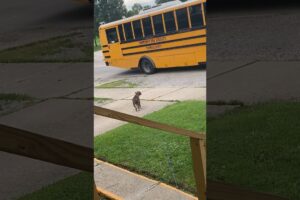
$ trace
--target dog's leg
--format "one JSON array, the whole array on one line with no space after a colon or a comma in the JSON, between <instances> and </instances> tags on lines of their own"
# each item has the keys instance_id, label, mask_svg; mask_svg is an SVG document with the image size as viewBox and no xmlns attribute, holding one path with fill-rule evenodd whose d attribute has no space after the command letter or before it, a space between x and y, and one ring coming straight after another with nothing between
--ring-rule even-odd
<instances>
[{"instance_id":1,"label":"dog's leg","mask_svg":"<svg viewBox=\"0 0 300 200\"><path fill-rule=\"evenodd\" d=\"M133 104L136 111L137 113L138 109L138 108L136 104Z\"/></svg>"}]
</instances>

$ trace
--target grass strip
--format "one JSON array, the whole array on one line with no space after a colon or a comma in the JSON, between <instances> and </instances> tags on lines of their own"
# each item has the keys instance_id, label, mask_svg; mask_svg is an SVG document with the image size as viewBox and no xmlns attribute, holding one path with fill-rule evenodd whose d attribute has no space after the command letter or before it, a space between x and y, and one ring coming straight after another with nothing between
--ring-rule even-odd
<instances>
[{"instance_id":1,"label":"grass strip","mask_svg":"<svg viewBox=\"0 0 300 200\"><path fill-rule=\"evenodd\" d=\"M118 80L116 81L115 81L107 83L102 84L98 86L95 87L99 89L114 88L134 88L138 86L138 84L129 82L130 81L124 80Z\"/></svg>"},{"instance_id":2,"label":"grass strip","mask_svg":"<svg viewBox=\"0 0 300 200\"><path fill-rule=\"evenodd\" d=\"M249 188L258 191L271 193L276 195L288 197L290 199L300 199L300 175L299 171L300 161L300 119L299 115L300 111L300 103L273 102L237 108L222 115L208 120L207 149L208 177L213 180L223 181L227 183L231 183Z\"/></svg>"},{"instance_id":3,"label":"grass strip","mask_svg":"<svg viewBox=\"0 0 300 200\"><path fill-rule=\"evenodd\" d=\"M18 199L19 200L59 200L89 200L93 199L93 175L90 173L88 173L83 172L76 175L67 178L51 185L43 188L33 193L24 196Z\"/></svg>"},{"instance_id":4,"label":"grass strip","mask_svg":"<svg viewBox=\"0 0 300 200\"><path fill-rule=\"evenodd\" d=\"M141 126L130 124L126 124L95 138L94 145L95 156L101 159L126 168L167 183L188 191L195 192L195 185L192 167L191 151L189 144L189 138ZM206 106L205 102L199 101L187 101L173 104L146 116L145 118L156 121L195 131L206 131Z\"/></svg>"}]
</instances>

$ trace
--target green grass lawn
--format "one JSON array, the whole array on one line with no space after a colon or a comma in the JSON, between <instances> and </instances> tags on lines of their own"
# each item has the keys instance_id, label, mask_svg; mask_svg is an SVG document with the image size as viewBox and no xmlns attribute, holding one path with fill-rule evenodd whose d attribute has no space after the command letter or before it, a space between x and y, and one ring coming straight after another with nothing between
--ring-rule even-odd
<instances>
[{"instance_id":1,"label":"green grass lawn","mask_svg":"<svg viewBox=\"0 0 300 200\"><path fill-rule=\"evenodd\" d=\"M2 50L0 52L0 63L10 63L46 62L91 62L93 58L93 49L88 44L82 43L81 39L82 35L77 33L73 33L68 35L55 37L45 40L34 42L30 44ZM74 54L77 55L74 58Z\"/></svg>"},{"instance_id":2,"label":"green grass lawn","mask_svg":"<svg viewBox=\"0 0 300 200\"><path fill-rule=\"evenodd\" d=\"M0 93L0 101L27 101L34 100L34 98L30 96L25 94L9 93Z\"/></svg>"},{"instance_id":3,"label":"green grass lawn","mask_svg":"<svg viewBox=\"0 0 300 200\"><path fill-rule=\"evenodd\" d=\"M94 52L97 51L101 50L102 48L100 43L99 38L97 35L95 38L94 36Z\"/></svg>"},{"instance_id":4,"label":"green grass lawn","mask_svg":"<svg viewBox=\"0 0 300 200\"><path fill-rule=\"evenodd\" d=\"M216 118L208 120L207 148L208 176L210 179L217 180L244 186L258 191L267 192L287 197L294 200L300 199L300 119L299 115L300 111L300 103L268 103L249 107L243 107L236 109Z\"/></svg>"},{"instance_id":5,"label":"green grass lawn","mask_svg":"<svg viewBox=\"0 0 300 200\"><path fill-rule=\"evenodd\" d=\"M109 98L104 98L94 97L94 102L99 104L103 104L104 103L113 101L113 99Z\"/></svg>"},{"instance_id":6,"label":"green grass lawn","mask_svg":"<svg viewBox=\"0 0 300 200\"><path fill-rule=\"evenodd\" d=\"M127 168L137 172L173 185L186 190L193 192L195 191L195 186L192 165L191 155L189 143L189 138L184 137L145 127L131 124L126 124L103 135L96 137L94 141L94 149L96 157ZM206 106L205 102L195 101L188 101L186 102L180 102L169 106L159 111L149 114L145 118L183 128L196 131L206 131Z\"/></svg>"},{"instance_id":7,"label":"green grass lawn","mask_svg":"<svg viewBox=\"0 0 300 200\"><path fill-rule=\"evenodd\" d=\"M138 86L138 84L130 82L126 80L116 80L118 81L114 81L107 83L105 83L97 86L95 87L99 89L112 88L134 88Z\"/></svg>"},{"instance_id":8,"label":"green grass lawn","mask_svg":"<svg viewBox=\"0 0 300 200\"><path fill-rule=\"evenodd\" d=\"M33 103L38 101L39 100L35 98L25 94L7 93L0 93L0 116L2 116L8 114L17 110L33 104Z\"/></svg>"},{"instance_id":9,"label":"green grass lawn","mask_svg":"<svg viewBox=\"0 0 300 200\"><path fill-rule=\"evenodd\" d=\"M88 173L79 173L79 174L69 177L63 180L46 187L45 187L40 190L33 193L20 198L17 200L89 200L93 199L93 178L92 174Z\"/></svg>"}]
</instances>

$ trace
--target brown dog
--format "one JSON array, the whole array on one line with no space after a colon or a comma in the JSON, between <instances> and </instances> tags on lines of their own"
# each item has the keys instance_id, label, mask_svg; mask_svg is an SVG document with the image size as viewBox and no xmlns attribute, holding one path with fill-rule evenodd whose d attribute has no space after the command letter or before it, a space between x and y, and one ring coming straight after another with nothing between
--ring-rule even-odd
<instances>
[{"instance_id":1,"label":"brown dog","mask_svg":"<svg viewBox=\"0 0 300 200\"><path fill-rule=\"evenodd\" d=\"M139 111L141 109L140 96L143 94L139 91L135 92L135 95L132 100L133 104L134 107L136 111Z\"/></svg>"}]
</instances>

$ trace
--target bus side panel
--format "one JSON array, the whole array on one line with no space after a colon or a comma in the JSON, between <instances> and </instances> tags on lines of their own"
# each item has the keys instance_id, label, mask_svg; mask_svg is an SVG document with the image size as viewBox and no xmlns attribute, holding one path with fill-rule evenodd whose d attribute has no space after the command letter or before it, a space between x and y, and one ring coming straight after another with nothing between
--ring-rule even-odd
<instances>
[{"instance_id":1,"label":"bus side panel","mask_svg":"<svg viewBox=\"0 0 300 200\"><path fill-rule=\"evenodd\" d=\"M147 57L151 59L154 63L157 68L181 67L190 66L196 66L200 64L198 63L205 63L206 61L206 45L195 47L194 47L178 49L171 50L151 53L134 55L126 56L124 58L116 60L112 60L111 65L114 66L122 66L122 68L126 68L128 69L133 68L137 68L139 64L140 59L144 57Z\"/></svg>"},{"instance_id":2,"label":"bus side panel","mask_svg":"<svg viewBox=\"0 0 300 200\"><path fill-rule=\"evenodd\" d=\"M114 62L114 66L121 66L125 68L133 68L138 67L139 60L143 57L149 57L154 63L157 68L177 67L190 66L195 66L201 63L206 63L206 31L207 30L203 29L190 32L186 32L172 35L159 37L153 41L146 40L139 42L126 43L121 45L123 55L123 58L118 61Z\"/></svg>"},{"instance_id":3,"label":"bus side panel","mask_svg":"<svg viewBox=\"0 0 300 200\"><path fill-rule=\"evenodd\" d=\"M99 29L99 35L100 43L102 47L108 44L106 34L104 29Z\"/></svg>"},{"instance_id":4,"label":"bus side panel","mask_svg":"<svg viewBox=\"0 0 300 200\"><path fill-rule=\"evenodd\" d=\"M154 55L149 55L153 60L155 63L157 68L179 67L194 66L200 65L198 64L206 62L206 46L201 46L199 47L195 47L179 49L169 51L167 55L164 55L160 53L152 54Z\"/></svg>"},{"instance_id":5,"label":"bus side panel","mask_svg":"<svg viewBox=\"0 0 300 200\"><path fill-rule=\"evenodd\" d=\"M138 67L140 56L127 56L129 57L124 57L120 59L112 59L111 62L111 66L122 66L121 68L129 69L134 68L138 68Z\"/></svg>"}]
</instances>

